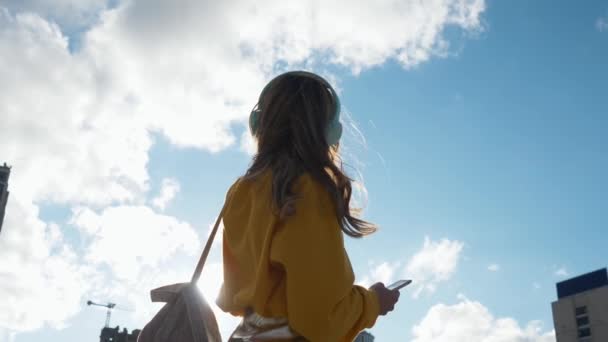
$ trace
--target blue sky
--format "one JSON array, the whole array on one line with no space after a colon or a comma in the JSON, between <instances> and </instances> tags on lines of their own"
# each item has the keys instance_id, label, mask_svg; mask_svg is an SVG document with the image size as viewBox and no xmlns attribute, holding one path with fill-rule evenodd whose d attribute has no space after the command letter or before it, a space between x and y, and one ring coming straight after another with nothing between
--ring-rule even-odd
<instances>
[{"instance_id":1,"label":"blue sky","mask_svg":"<svg viewBox=\"0 0 608 342\"><path fill-rule=\"evenodd\" d=\"M531 320L543 324L524 341L548 341L553 328L550 303L556 298L555 282L606 266L607 225L608 123L608 29L599 24L608 14L606 1L567 2L543 1L488 1L474 31L448 25L442 37L451 45L441 56L432 56L408 68L393 58L363 69L359 74L352 74L353 66L316 62L315 67L336 79L343 103L365 138L365 143L347 134L346 147L352 155L347 158L363 175L369 198L364 216L382 227L378 233L362 240L347 240L347 247L359 280L372 280L378 273L394 278L422 276L421 282L432 287L413 297L416 287L405 288L395 313L381 319L372 331L379 341L412 340L425 341L445 335L413 335L413 327L433 330L429 317L441 312L457 321L456 314L486 317L495 331L502 331L495 319L510 318L518 322L518 329L525 330ZM187 223L203 240L229 185L247 168L250 158L239 142L200 147L193 143L184 143L157 127L151 130L151 145L147 151L147 189L138 193L133 200L92 201L68 194L65 200L54 200L31 189L33 202L40 206L40 221L59 224L64 242L84 261L93 236L84 234L87 224L73 223L74 209L84 205L100 215L107 208L128 204L152 206L152 199L159 193L163 179L172 178L179 184L179 190L164 210L155 211ZM16 342L94 340L105 318L103 311L85 307L65 316L63 329L50 328L45 317L43 327L21 332L0 324ZM182 254L179 243L171 259L160 262L156 272L162 272L167 265L180 275L188 273L198 255L198 243ZM144 319L125 311L114 311L112 324L136 328ZM227 127L237 140L245 134L244 113L236 114ZM97 293L110 294L109 283L82 293L81 303ZM500 332L487 331L458 336L464 340L486 336L500 336ZM111 274L113 265L101 262L96 274ZM125 306L134 308L144 302L124 297ZM212 254L212 262L220 262L218 248ZM0 114L10 114L7 108L0 107ZM487 268L496 263L494 272ZM417 267L414 259L425 265Z\"/></svg>"}]
</instances>

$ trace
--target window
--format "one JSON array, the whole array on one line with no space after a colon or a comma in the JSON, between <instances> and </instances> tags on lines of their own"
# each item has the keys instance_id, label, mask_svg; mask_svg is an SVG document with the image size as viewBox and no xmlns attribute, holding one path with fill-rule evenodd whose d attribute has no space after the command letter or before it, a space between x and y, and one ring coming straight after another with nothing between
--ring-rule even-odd
<instances>
[{"instance_id":1,"label":"window","mask_svg":"<svg viewBox=\"0 0 608 342\"><path fill-rule=\"evenodd\" d=\"M589 325L589 320L588 316L582 316L577 318L576 317L577 326L579 327Z\"/></svg>"},{"instance_id":2,"label":"window","mask_svg":"<svg viewBox=\"0 0 608 342\"><path fill-rule=\"evenodd\" d=\"M576 307L575 312L576 316L583 315L587 313L587 309L586 306L582 306L580 307Z\"/></svg>"},{"instance_id":3,"label":"window","mask_svg":"<svg viewBox=\"0 0 608 342\"><path fill-rule=\"evenodd\" d=\"M591 333L590 328L582 328L578 330L578 337L586 337L591 336Z\"/></svg>"}]
</instances>

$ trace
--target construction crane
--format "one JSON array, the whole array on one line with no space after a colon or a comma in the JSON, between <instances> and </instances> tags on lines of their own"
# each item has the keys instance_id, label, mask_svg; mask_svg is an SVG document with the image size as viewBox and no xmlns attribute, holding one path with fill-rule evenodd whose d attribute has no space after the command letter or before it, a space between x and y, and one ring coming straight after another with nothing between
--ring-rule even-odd
<instances>
[{"instance_id":1,"label":"construction crane","mask_svg":"<svg viewBox=\"0 0 608 342\"><path fill-rule=\"evenodd\" d=\"M109 327L112 309L116 308L116 304L114 303L100 304L93 302L89 300L88 302L87 300L87 305L92 306L90 305L103 307L107 308L106 319L105 323L105 327Z\"/></svg>"}]
</instances>

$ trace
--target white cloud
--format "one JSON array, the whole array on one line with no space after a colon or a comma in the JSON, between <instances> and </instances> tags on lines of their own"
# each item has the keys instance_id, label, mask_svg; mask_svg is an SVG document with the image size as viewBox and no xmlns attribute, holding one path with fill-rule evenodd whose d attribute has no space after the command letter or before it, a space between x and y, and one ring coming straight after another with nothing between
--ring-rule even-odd
<instances>
[{"instance_id":1,"label":"white cloud","mask_svg":"<svg viewBox=\"0 0 608 342\"><path fill-rule=\"evenodd\" d=\"M560 277L565 277L569 276L569 273L565 267L560 267L562 268L557 269L554 273L555 276Z\"/></svg>"},{"instance_id":2,"label":"white cloud","mask_svg":"<svg viewBox=\"0 0 608 342\"><path fill-rule=\"evenodd\" d=\"M410 259L405 268L405 276L413 280L412 286L414 287L413 295L416 299L422 292L432 293L435 291L438 284L451 278L457 267L464 244L456 240L443 239L439 241L432 241L426 236L423 247Z\"/></svg>"},{"instance_id":3,"label":"white cloud","mask_svg":"<svg viewBox=\"0 0 608 342\"><path fill-rule=\"evenodd\" d=\"M257 151L257 147L255 139L254 139L250 133L249 129L248 129L242 133L240 141L241 141L240 146L241 151L245 152L248 155L253 156Z\"/></svg>"},{"instance_id":4,"label":"white cloud","mask_svg":"<svg viewBox=\"0 0 608 342\"><path fill-rule=\"evenodd\" d=\"M80 263L74 249L64 242L64 235L56 224L46 224L38 218L38 207L19 198L19 193L12 193L7 204L5 220L0 238L0 320L0 336L9 336L18 331L28 331L40 328L45 324L57 328L64 327L64 322L80 310L82 296L97 279L89 267Z\"/></svg>"},{"instance_id":5,"label":"white cloud","mask_svg":"<svg viewBox=\"0 0 608 342\"><path fill-rule=\"evenodd\" d=\"M99 98L103 92L103 76L96 73L90 62L67 51L67 42L58 27L33 14L21 14L14 16L4 9L0 9L0 74L3 81L0 85L0 116L2 120L0 127L0 154L13 168L10 187L32 201L47 200L59 203L73 201L102 204L115 200L136 200L147 188L147 152L151 144L148 134L127 111L124 96L103 100Z\"/></svg>"},{"instance_id":6,"label":"white cloud","mask_svg":"<svg viewBox=\"0 0 608 342\"><path fill-rule=\"evenodd\" d=\"M219 151L236 142L230 126L236 123L244 124L259 91L279 61L291 66L312 67L326 63L341 64L357 72L395 58L408 68L445 53L447 43L441 34L450 26L468 30L481 29L480 16L486 6L483 0L443 0L390 4L363 1L359 4L309 1L294 3L272 0L253 3L204 2L184 0L178 5L161 0L120 2L117 8L107 9L105 1L32 1L11 3L0 11L0 54L3 60L0 67L3 83L0 99L3 124L0 130L0 154L19 169L14 181L31 191L33 199L48 198L58 201L82 201L105 204L113 200L133 201L146 190L148 151L151 145L150 132L160 132L173 144ZM66 36L61 30L65 18L93 11L98 18L82 34L82 49L70 54Z\"/></svg>"},{"instance_id":7,"label":"white cloud","mask_svg":"<svg viewBox=\"0 0 608 342\"><path fill-rule=\"evenodd\" d=\"M499 265L495 263L491 264L487 267L488 270L492 272L496 272L500 270L500 265Z\"/></svg>"},{"instance_id":8,"label":"white cloud","mask_svg":"<svg viewBox=\"0 0 608 342\"><path fill-rule=\"evenodd\" d=\"M534 288L535 289L537 290L541 288L541 287L540 283L536 282L532 282L534 283L532 284Z\"/></svg>"},{"instance_id":9,"label":"white cloud","mask_svg":"<svg viewBox=\"0 0 608 342\"><path fill-rule=\"evenodd\" d=\"M41 14L49 20L61 24L62 29L70 31L82 30L96 22L98 18L100 11L107 7L109 0L4 0L0 3L0 7L4 6L13 12L32 12Z\"/></svg>"},{"instance_id":10,"label":"white cloud","mask_svg":"<svg viewBox=\"0 0 608 342\"><path fill-rule=\"evenodd\" d=\"M68 227L45 223L38 218L38 207L21 201L18 193L13 193L9 199L0 245L0 300L0 338L13 339L16 332L36 330L46 325L52 328L63 328L66 322L84 307L84 301L89 298L115 302L134 309L137 326L142 326L160 306L149 301L149 292L152 288L189 279L195 260L202 248L198 236L191 226L172 217L155 213L150 208L139 206L123 206L109 207L98 213L87 207L76 207ZM209 264L201 282L212 289L205 288L207 299L213 304L222 276L217 267ZM234 328L234 320L218 312L219 320L224 330ZM76 228L80 233L78 244L65 238L64 230L73 236ZM187 262L175 262L180 254L185 254Z\"/></svg>"},{"instance_id":11,"label":"white cloud","mask_svg":"<svg viewBox=\"0 0 608 342\"><path fill-rule=\"evenodd\" d=\"M87 207L76 207L70 222L73 226L69 232L72 236L76 229L81 232L79 239L81 249L66 239L64 231L71 228L45 223L38 218L38 207L21 200L18 193L12 193L8 203L0 244L0 298L0 336L8 338L17 332L34 330L46 325L56 328L64 328L66 321L83 309L84 297L109 299L124 304L134 304L141 324L159 306L149 303L149 289L173 282L188 281L192 265L175 265L176 256L183 254L189 257L196 255L202 248L197 234L191 226L172 217L155 213L150 208L139 206L125 206L109 207L98 213ZM214 283L221 283L221 274L211 277Z\"/></svg>"},{"instance_id":12,"label":"white cloud","mask_svg":"<svg viewBox=\"0 0 608 342\"><path fill-rule=\"evenodd\" d=\"M409 258L404 267L400 270L402 263L384 261L379 263L372 260L368 262L369 269L368 274L362 277L357 283L363 286L369 286L377 282L381 282L387 285L399 279L413 279L412 285L413 289L412 294L413 298L417 298L424 292L431 294L434 292L439 284L450 279L456 270L459 262L461 253L464 243L456 240L445 239L434 241L427 236L424 241L422 248Z\"/></svg>"},{"instance_id":13,"label":"white cloud","mask_svg":"<svg viewBox=\"0 0 608 342\"><path fill-rule=\"evenodd\" d=\"M363 278L357 283L362 286L368 287L377 282L382 282L387 286L393 282L397 280L395 276L400 265L400 262L384 262L377 264L375 262L371 262L369 266L371 267L370 273Z\"/></svg>"},{"instance_id":14,"label":"white cloud","mask_svg":"<svg viewBox=\"0 0 608 342\"><path fill-rule=\"evenodd\" d=\"M157 267L160 263L168 260L180 251L192 255L201 248L198 235L188 223L179 221L174 217L158 214L146 206L118 206L105 208L99 215L86 207L75 208L70 223L79 229L88 238L89 242L85 258L90 262L109 265L116 276L123 279L130 279L138 276L143 267Z\"/></svg>"},{"instance_id":15,"label":"white cloud","mask_svg":"<svg viewBox=\"0 0 608 342\"><path fill-rule=\"evenodd\" d=\"M483 0L452 0L415 2L392 6L382 3L301 2L296 5L276 0L248 3L214 3L184 0L180 6L160 0L119 2L119 6L109 10L105 1L31 1L9 2L0 11L0 74L3 80L0 96L3 124L0 130L0 154L16 168L13 184L22 192L27 191L33 200L48 199L57 202L81 202L103 205L116 201L141 201L148 182L147 164L152 132L160 132L174 145L220 151L237 141L231 130L233 123L244 124L259 91L279 61L291 66L312 67L326 63L340 64L357 71L395 59L409 67L443 54L446 43L442 33L448 26L477 31L485 4ZM97 12L82 35L82 49L70 54L67 38L62 30L67 19L88 12Z\"/></svg>"},{"instance_id":16,"label":"white cloud","mask_svg":"<svg viewBox=\"0 0 608 342\"><path fill-rule=\"evenodd\" d=\"M608 30L608 18L601 17L597 19L595 25L596 29L601 32L606 31Z\"/></svg>"},{"instance_id":17,"label":"white cloud","mask_svg":"<svg viewBox=\"0 0 608 342\"><path fill-rule=\"evenodd\" d=\"M424 318L412 328L413 342L507 342L555 342L555 332L543 332L541 323L537 321L532 321L522 328L514 318L495 318L485 306L478 302L467 299L464 295L459 295L459 302L453 305L437 304L430 308Z\"/></svg>"},{"instance_id":18,"label":"white cloud","mask_svg":"<svg viewBox=\"0 0 608 342\"><path fill-rule=\"evenodd\" d=\"M217 152L235 144L234 125L244 125L263 83L280 69L279 65L317 69L327 65L342 65L357 73L392 59L409 68L435 57L444 57L450 46L442 34L449 27L471 32L481 29L480 18L485 8L484 0L442 0L396 3L360 1L356 3L342 1L293 3L275 0L254 2L206 2L183 0L178 4L161 0L139 1L118 1L118 6L110 10L106 0L25 0L0 3L0 156L13 166L11 193L20 194L19 204L11 197L0 243L0 259L14 261L0 271L10 282L0 282L0 298L10 298L0 303L0 325L18 331L36 329L46 323L59 327L80 309L79 299L90 289L90 294L109 293L132 283L138 290L163 279L136 280L134 275L148 279L144 270L174 261L179 249L189 254L199 250L198 237L190 225L142 206L149 192L148 158L153 133L161 134L176 147L191 147ZM42 202L69 207L76 205L72 221L87 252L83 255L64 238L66 228L40 221L35 203ZM78 36L81 42L79 50L70 50L70 39ZM106 264L112 273L108 278L97 276ZM429 286L446 277L439 266L440 277L430 277ZM170 198L169 194L156 202L160 209ZM247 138L240 137L243 146L248 146ZM424 266L413 269L424 273Z\"/></svg>"},{"instance_id":19,"label":"white cloud","mask_svg":"<svg viewBox=\"0 0 608 342\"><path fill-rule=\"evenodd\" d=\"M82 259L103 275L105 279L86 294L92 298L103 298L133 308L135 326L143 326L162 305L150 302L149 291L154 288L174 283L188 281L199 254L203 249L198 235L192 226L173 217L157 213L148 207L140 206L121 205L106 208L99 213L87 207L75 207L69 223L80 232L85 252ZM210 262L206 267L201 283L206 286L203 292L210 305L214 300L222 280L222 272ZM218 316L220 323L228 327L233 327L229 318Z\"/></svg>"},{"instance_id":20,"label":"white cloud","mask_svg":"<svg viewBox=\"0 0 608 342\"><path fill-rule=\"evenodd\" d=\"M179 182L175 179L170 178L166 178L162 180L160 192L157 197L152 200L153 205L158 208L162 211L166 208L167 204L171 201L180 190L180 186Z\"/></svg>"}]
</instances>

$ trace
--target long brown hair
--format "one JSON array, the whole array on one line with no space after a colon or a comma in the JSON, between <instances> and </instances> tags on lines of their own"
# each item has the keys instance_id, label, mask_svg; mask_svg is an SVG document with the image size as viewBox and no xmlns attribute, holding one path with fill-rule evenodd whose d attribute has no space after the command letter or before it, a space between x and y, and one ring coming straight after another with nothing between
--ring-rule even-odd
<instances>
[{"instance_id":1,"label":"long brown hair","mask_svg":"<svg viewBox=\"0 0 608 342\"><path fill-rule=\"evenodd\" d=\"M259 114L254 135L257 140L258 151L245 175L245 179L255 177L269 170L272 174L272 187L273 201L282 219L294 214L297 196L292 189L295 181L302 175L307 173L327 190L334 202L338 220L343 232L352 237L360 237L373 233L377 229L375 225L353 216L354 209L349 208L352 192L352 180L343 172L342 163L338 153L339 146L329 146L325 134L328 124L333 117L337 99L333 97L334 91L327 88L330 84L318 76L299 73L286 73L275 78L266 86L257 103Z\"/></svg>"}]
</instances>

